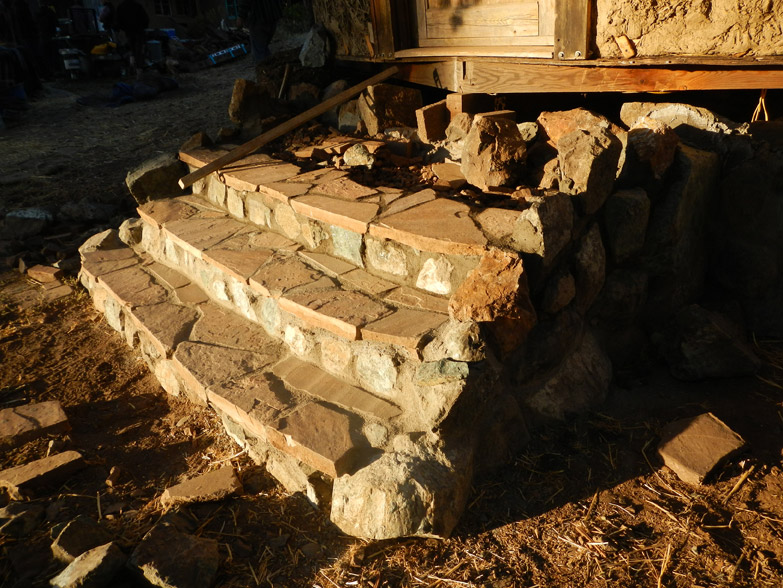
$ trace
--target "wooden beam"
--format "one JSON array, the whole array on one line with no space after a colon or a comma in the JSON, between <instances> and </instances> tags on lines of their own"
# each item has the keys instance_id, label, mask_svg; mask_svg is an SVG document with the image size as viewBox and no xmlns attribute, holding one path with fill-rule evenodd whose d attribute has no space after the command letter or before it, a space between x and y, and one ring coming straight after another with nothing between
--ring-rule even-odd
<instances>
[{"instance_id":1,"label":"wooden beam","mask_svg":"<svg viewBox=\"0 0 783 588\"><path fill-rule=\"evenodd\" d=\"M375 34L376 56L382 59L391 58L394 56L395 45L391 5L389 0L372 0L371 5L371 16Z\"/></svg>"},{"instance_id":2,"label":"wooden beam","mask_svg":"<svg viewBox=\"0 0 783 588\"><path fill-rule=\"evenodd\" d=\"M565 60L576 60L588 58L591 27L591 0L556 0L555 33L554 54L556 59Z\"/></svg>"},{"instance_id":3,"label":"wooden beam","mask_svg":"<svg viewBox=\"0 0 783 588\"><path fill-rule=\"evenodd\" d=\"M459 91L460 84L462 77L462 61L454 60L450 60L431 63L420 63L400 64L398 78L409 82L448 90L452 92Z\"/></svg>"},{"instance_id":4,"label":"wooden beam","mask_svg":"<svg viewBox=\"0 0 783 588\"><path fill-rule=\"evenodd\" d=\"M783 87L783 67L765 68L755 67L739 68L677 67L589 67L537 64L521 64L472 60L465 62L465 75L461 85L461 92L505 93L608 92L661 92L695 90L774 89Z\"/></svg>"},{"instance_id":5,"label":"wooden beam","mask_svg":"<svg viewBox=\"0 0 783 588\"><path fill-rule=\"evenodd\" d=\"M392 66L364 81L344 91L247 142L199 169L184 176L178 182L181 188L185 189L200 179L254 152L262 146L298 127L359 94L369 86L376 84L393 76L399 71L396 66Z\"/></svg>"},{"instance_id":6,"label":"wooden beam","mask_svg":"<svg viewBox=\"0 0 783 588\"><path fill-rule=\"evenodd\" d=\"M526 46L522 45L511 47L487 46L476 47L468 46L424 47L397 51L394 56L399 59L404 59L426 57L436 58L459 57L493 57L516 58L542 58L551 59L553 55L553 45L536 45Z\"/></svg>"}]
</instances>

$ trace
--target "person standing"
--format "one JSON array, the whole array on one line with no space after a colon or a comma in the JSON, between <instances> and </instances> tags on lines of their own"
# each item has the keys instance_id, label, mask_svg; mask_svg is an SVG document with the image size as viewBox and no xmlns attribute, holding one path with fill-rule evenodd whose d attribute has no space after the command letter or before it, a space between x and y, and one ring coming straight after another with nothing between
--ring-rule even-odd
<instances>
[{"instance_id":1,"label":"person standing","mask_svg":"<svg viewBox=\"0 0 783 588\"><path fill-rule=\"evenodd\" d=\"M270 55L269 47L277 22L282 15L282 0L240 0L238 7L237 27L247 26L249 32L252 57L257 64L267 61Z\"/></svg>"},{"instance_id":2,"label":"person standing","mask_svg":"<svg viewBox=\"0 0 783 588\"><path fill-rule=\"evenodd\" d=\"M103 26L104 32L108 35L110 40L114 41L114 33L115 11L114 6L110 0L104 0L99 16L99 20Z\"/></svg>"},{"instance_id":3,"label":"person standing","mask_svg":"<svg viewBox=\"0 0 783 588\"><path fill-rule=\"evenodd\" d=\"M57 35L58 20L54 7L50 5L42 5L39 9L37 16L37 22L39 31L40 55L42 69L41 74L43 78L50 78L59 66L57 49L53 38Z\"/></svg>"},{"instance_id":4,"label":"person standing","mask_svg":"<svg viewBox=\"0 0 783 588\"><path fill-rule=\"evenodd\" d=\"M149 17L145 9L135 0L123 0L118 6L116 11L115 28L124 32L131 49L133 61L132 65L136 70L137 73L141 72L143 65L144 34L149 22Z\"/></svg>"}]
</instances>

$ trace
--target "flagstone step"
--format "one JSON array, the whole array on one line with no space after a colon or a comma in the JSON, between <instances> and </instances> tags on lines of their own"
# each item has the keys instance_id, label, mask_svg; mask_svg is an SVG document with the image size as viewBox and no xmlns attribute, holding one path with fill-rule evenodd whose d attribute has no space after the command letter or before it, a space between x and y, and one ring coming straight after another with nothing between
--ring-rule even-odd
<instances>
[{"instance_id":1,"label":"flagstone step","mask_svg":"<svg viewBox=\"0 0 783 588\"><path fill-rule=\"evenodd\" d=\"M80 278L111 326L124 335L130 346L137 347L165 389L173 395L184 395L198 403L210 405L240 425L246 434L261 440L332 478L352 470L378 451L363 432L369 426L392 433L400 429L398 422L404 415L400 407L363 389L345 382L290 354L285 345L269 336L262 327L219 306L204 293L199 297L193 293L199 288L185 276L152 260L145 254L115 243L109 247L82 251L83 265Z\"/></svg>"},{"instance_id":2,"label":"flagstone step","mask_svg":"<svg viewBox=\"0 0 783 588\"><path fill-rule=\"evenodd\" d=\"M285 342L295 354L342 378L394 399L414 377L423 347L433 339L437 330L449 322L447 300L376 276L345 261L327 254L303 250L298 244L282 236L232 218L191 196L162 201L154 201L138 208L143 224L139 247L157 261L150 269L164 280L165 267L170 266L202 289L213 300L265 328L268 334ZM382 379L368 376L377 368L389 376ZM372 368L373 360L384 366ZM174 282L173 288L184 287Z\"/></svg>"},{"instance_id":3,"label":"flagstone step","mask_svg":"<svg viewBox=\"0 0 783 588\"><path fill-rule=\"evenodd\" d=\"M518 208L488 208L477 210L465 203L442 195L430 188L410 194L393 188L363 186L352 180L347 171L325 168L304 172L296 165L272 159L266 155L253 155L205 178L193 185L193 192L234 217L283 235L310 251L325 253L348 261L377 276L436 295L451 296L488 251L496 247L532 253L534 246L530 242L542 240L525 214L526 203L520 203ZM200 148L180 152L180 158L194 171L224 152Z\"/></svg>"}]
</instances>

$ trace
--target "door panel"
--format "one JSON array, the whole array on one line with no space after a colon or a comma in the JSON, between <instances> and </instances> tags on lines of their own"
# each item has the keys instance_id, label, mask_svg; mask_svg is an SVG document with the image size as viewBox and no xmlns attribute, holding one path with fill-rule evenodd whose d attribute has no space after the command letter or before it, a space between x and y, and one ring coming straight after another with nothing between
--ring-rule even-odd
<instances>
[{"instance_id":1,"label":"door panel","mask_svg":"<svg viewBox=\"0 0 783 588\"><path fill-rule=\"evenodd\" d=\"M416 0L419 23L419 47L451 46L546 45L553 44L553 27L554 17L551 0Z\"/></svg>"}]
</instances>

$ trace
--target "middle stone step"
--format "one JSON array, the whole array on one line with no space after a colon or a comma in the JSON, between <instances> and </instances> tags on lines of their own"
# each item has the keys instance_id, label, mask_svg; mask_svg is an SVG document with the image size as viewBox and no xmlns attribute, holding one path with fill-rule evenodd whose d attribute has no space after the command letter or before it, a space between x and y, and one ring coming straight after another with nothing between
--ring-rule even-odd
<instances>
[{"instance_id":1,"label":"middle stone step","mask_svg":"<svg viewBox=\"0 0 783 588\"><path fill-rule=\"evenodd\" d=\"M450 406L432 406L432 364L449 357L438 352L453 346L454 333L466 330L447 316L448 300L374 276L350 263L326 254L302 250L301 246L285 237L235 219L197 197L187 196L146 204L138 209L142 220L141 231L125 233L128 244L147 253L159 263L151 271L160 271L160 264L175 269L203 289L217 303L263 327L269 335L283 342L296 357L401 407L409 430L426 430L438 424L448 413Z\"/></svg>"}]
</instances>

